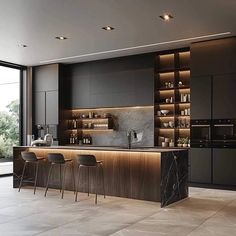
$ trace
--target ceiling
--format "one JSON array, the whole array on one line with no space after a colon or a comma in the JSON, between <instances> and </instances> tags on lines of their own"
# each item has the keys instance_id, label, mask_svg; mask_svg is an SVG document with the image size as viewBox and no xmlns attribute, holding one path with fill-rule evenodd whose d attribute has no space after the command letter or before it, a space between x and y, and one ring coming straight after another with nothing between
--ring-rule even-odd
<instances>
[{"instance_id":1,"label":"ceiling","mask_svg":"<svg viewBox=\"0 0 236 236\"><path fill-rule=\"evenodd\" d=\"M236 35L236 0L206 0L202 1L192 0L16 0L0 0L0 31L1 35L0 42L0 60L28 66L58 62L67 63L86 61L161 50L180 47L187 46L196 41ZM169 22L165 22L158 17L164 13L171 13L175 18ZM112 31L105 31L100 28L108 25L112 26L116 29ZM201 36L223 33L230 32L232 33L204 38L197 38ZM69 38L61 41L54 38L61 35ZM24 44L28 46L24 48L17 45Z\"/></svg>"}]
</instances>

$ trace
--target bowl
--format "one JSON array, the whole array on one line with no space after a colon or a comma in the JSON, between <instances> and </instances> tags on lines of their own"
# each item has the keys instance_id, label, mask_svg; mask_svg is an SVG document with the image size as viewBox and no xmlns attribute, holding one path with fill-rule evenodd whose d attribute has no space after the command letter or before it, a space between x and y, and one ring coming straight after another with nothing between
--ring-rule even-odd
<instances>
[{"instance_id":1,"label":"bowl","mask_svg":"<svg viewBox=\"0 0 236 236\"><path fill-rule=\"evenodd\" d=\"M161 110L161 112L163 115L167 115L170 111L168 110Z\"/></svg>"},{"instance_id":2,"label":"bowl","mask_svg":"<svg viewBox=\"0 0 236 236\"><path fill-rule=\"evenodd\" d=\"M165 122L164 121L163 125L165 128L169 127L169 123Z\"/></svg>"}]
</instances>

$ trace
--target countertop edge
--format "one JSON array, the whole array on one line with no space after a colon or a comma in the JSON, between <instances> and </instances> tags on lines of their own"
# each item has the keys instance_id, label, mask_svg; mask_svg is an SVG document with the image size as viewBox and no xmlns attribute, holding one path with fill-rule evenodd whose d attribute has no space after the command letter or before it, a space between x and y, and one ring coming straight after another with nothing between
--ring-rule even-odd
<instances>
[{"instance_id":1,"label":"countertop edge","mask_svg":"<svg viewBox=\"0 0 236 236\"><path fill-rule=\"evenodd\" d=\"M114 147L103 147L85 146L87 147L79 146L36 146L15 146L12 148L22 148L49 149L56 149L61 150L59 149L74 150L82 150L104 151L111 151L130 152L155 152L159 153L164 152L185 151L189 150L187 149L189 148L172 148L174 149L166 148L157 148L153 147L141 148L133 148L133 149Z\"/></svg>"}]
</instances>

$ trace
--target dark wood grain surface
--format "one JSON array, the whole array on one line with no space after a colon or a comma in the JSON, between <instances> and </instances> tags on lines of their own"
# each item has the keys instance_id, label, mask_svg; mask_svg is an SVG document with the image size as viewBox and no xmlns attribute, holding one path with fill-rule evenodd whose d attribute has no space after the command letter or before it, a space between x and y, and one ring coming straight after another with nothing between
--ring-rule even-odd
<instances>
[{"instance_id":1,"label":"dark wood grain surface","mask_svg":"<svg viewBox=\"0 0 236 236\"><path fill-rule=\"evenodd\" d=\"M160 201L160 176L161 172L160 167L161 157L161 153L118 151L109 151L81 150L53 149L31 148L14 147L14 173L19 176L21 173L23 166L23 161L20 155L21 151L26 150L35 152L37 156L46 157L48 153L53 153L60 152L67 158L73 158L73 164L68 167L68 171L66 175L66 190L73 190L72 171L73 165L77 173L77 164L74 159L77 154L92 154L96 156L97 160L104 160L105 186L106 194L112 196L123 197L143 200ZM40 163L38 186L44 187L45 186L49 168L49 164L47 160ZM59 188L60 186L59 166L56 166L52 174L51 181L51 187L55 188ZM79 191L83 192L87 192L87 178L88 174L86 169L84 168L81 173L81 179ZM90 191L94 194L96 185L95 178L95 174L92 169L90 172ZM27 170L28 177L34 177L34 169L31 164ZM99 194L103 194L102 187L102 182L101 175L99 175ZM19 181L15 177L14 187L18 187ZM76 175L76 181L77 179L77 174Z\"/></svg>"}]
</instances>

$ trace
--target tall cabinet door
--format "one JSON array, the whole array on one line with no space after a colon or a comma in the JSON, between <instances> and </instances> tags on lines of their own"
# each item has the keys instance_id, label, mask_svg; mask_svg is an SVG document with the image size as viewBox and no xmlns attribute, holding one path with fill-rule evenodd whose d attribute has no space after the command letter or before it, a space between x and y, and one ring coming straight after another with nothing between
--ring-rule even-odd
<instances>
[{"instance_id":1,"label":"tall cabinet door","mask_svg":"<svg viewBox=\"0 0 236 236\"><path fill-rule=\"evenodd\" d=\"M195 76L196 75L214 75L221 74L236 73L236 37L231 37L229 38L220 39L198 42L191 44L191 74Z\"/></svg>"},{"instance_id":2,"label":"tall cabinet door","mask_svg":"<svg viewBox=\"0 0 236 236\"><path fill-rule=\"evenodd\" d=\"M231 119L236 119L236 108L235 110L236 104L236 89L235 91L236 83L236 74L227 74L229 75L224 75L214 76L213 79L213 119L222 119L226 118Z\"/></svg>"},{"instance_id":3,"label":"tall cabinet door","mask_svg":"<svg viewBox=\"0 0 236 236\"><path fill-rule=\"evenodd\" d=\"M58 113L59 115L58 108L58 91L49 91L47 92L46 93L46 124L51 125L57 125L59 123L58 120Z\"/></svg>"},{"instance_id":4,"label":"tall cabinet door","mask_svg":"<svg viewBox=\"0 0 236 236\"><path fill-rule=\"evenodd\" d=\"M34 90L37 91L45 91L58 90L59 86L58 78L59 76L59 64L52 64L48 65L38 66L34 67Z\"/></svg>"},{"instance_id":5,"label":"tall cabinet door","mask_svg":"<svg viewBox=\"0 0 236 236\"><path fill-rule=\"evenodd\" d=\"M45 125L46 123L45 117L46 113L46 96L45 92L35 92L34 98L35 102L35 106L34 107L35 111L34 116L35 114L35 124L38 125Z\"/></svg>"},{"instance_id":6,"label":"tall cabinet door","mask_svg":"<svg viewBox=\"0 0 236 236\"><path fill-rule=\"evenodd\" d=\"M236 185L236 149L220 149L214 148L213 151L213 184L228 185Z\"/></svg>"},{"instance_id":7,"label":"tall cabinet door","mask_svg":"<svg viewBox=\"0 0 236 236\"><path fill-rule=\"evenodd\" d=\"M190 83L191 89L191 119L211 119L211 94L212 80L211 76L193 76L195 77L191 77Z\"/></svg>"},{"instance_id":8,"label":"tall cabinet door","mask_svg":"<svg viewBox=\"0 0 236 236\"><path fill-rule=\"evenodd\" d=\"M212 171L211 162L211 152L212 152L210 148L191 148L190 151L190 171L191 175L190 180L191 182L202 183L211 183L211 175Z\"/></svg>"},{"instance_id":9,"label":"tall cabinet door","mask_svg":"<svg viewBox=\"0 0 236 236\"><path fill-rule=\"evenodd\" d=\"M33 83L34 105L34 125L40 124L43 125L58 125L59 121L59 99L58 95L59 87L59 64L50 64L52 65L35 66L33 72Z\"/></svg>"}]
</instances>

